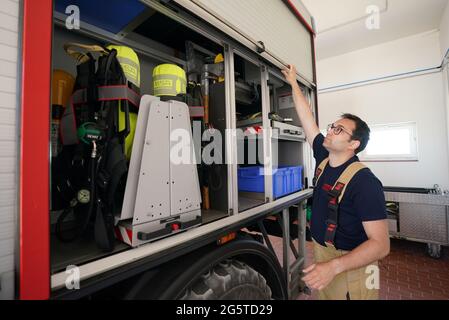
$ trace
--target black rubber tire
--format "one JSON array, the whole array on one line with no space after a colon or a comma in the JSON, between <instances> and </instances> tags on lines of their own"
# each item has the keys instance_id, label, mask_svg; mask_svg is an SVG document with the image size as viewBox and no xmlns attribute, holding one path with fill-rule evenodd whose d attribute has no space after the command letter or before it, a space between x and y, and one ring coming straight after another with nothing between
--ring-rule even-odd
<instances>
[{"instance_id":1,"label":"black rubber tire","mask_svg":"<svg viewBox=\"0 0 449 320\"><path fill-rule=\"evenodd\" d=\"M266 280L261 274L245 263L235 260L227 260L222 262L204 274L189 288L184 293L180 300L272 300L272 293L270 288L267 284Z\"/></svg>"}]
</instances>

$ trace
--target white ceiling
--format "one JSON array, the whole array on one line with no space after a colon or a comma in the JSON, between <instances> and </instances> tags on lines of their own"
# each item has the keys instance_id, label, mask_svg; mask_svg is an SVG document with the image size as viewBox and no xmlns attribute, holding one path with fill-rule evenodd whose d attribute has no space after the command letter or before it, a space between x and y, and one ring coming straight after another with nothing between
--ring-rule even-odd
<instances>
[{"instance_id":1,"label":"white ceiling","mask_svg":"<svg viewBox=\"0 0 449 320\"><path fill-rule=\"evenodd\" d=\"M449 0L301 0L315 19L317 29L316 52L318 60L327 58L415 34L439 28L443 12ZM380 30L368 30L365 23L368 18L367 9L371 5L378 6L380 13Z\"/></svg>"}]
</instances>

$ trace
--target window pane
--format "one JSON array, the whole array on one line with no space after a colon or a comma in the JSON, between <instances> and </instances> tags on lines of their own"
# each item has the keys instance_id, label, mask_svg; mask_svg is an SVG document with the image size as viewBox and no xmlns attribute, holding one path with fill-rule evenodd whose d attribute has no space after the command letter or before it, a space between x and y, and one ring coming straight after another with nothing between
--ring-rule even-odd
<instances>
[{"instance_id":1,"label":"window pane","mask_svg":"<svg viewBox=\"0 0 449 320\"><path fill-rule=\"evenodd\" d=\"M367 147L364 152L361 153L360 157L362 161L366 161L373 160L377 161L406 160L418 160L417 150L416 127L416 123L404 123L400 124L374 125L370 126L371 131L370 140Z\"/></svg>"},{"instance_id":2,"label":"window pane","mask_svg":"<svg viewBox=\"0 0 449 320\"><path fill-rule=\"evenodd\" d=\"M410 143L410 129L394 129L386 130L380 129L382 130L373 130L370 139L369 143L366 150L366 155L403 155L412 153Z\"/></svg>"}]
</instances>

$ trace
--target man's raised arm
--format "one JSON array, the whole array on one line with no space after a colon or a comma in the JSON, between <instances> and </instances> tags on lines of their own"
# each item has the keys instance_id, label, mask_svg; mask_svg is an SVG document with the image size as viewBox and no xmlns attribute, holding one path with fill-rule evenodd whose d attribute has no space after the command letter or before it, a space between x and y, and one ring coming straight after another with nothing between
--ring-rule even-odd
<instances>
[{"instance_id":1,"label":"man's raised arm","mask_svg":"<svg viewBox=\"0 0 449 320\"><path fill-rule=\"evenodd\" d=\"M296 76L296 70L295 66L290 65L288 69L281 70L286 79L292 87L292 94L295 105L296 110L300 120L303 128L305 132L308 143L313 147L313 142L316 137L320 132L320 131L316 123L312 112L309 104L306 99L302 93L297 81Z\"/></svg>"}]
</instances>

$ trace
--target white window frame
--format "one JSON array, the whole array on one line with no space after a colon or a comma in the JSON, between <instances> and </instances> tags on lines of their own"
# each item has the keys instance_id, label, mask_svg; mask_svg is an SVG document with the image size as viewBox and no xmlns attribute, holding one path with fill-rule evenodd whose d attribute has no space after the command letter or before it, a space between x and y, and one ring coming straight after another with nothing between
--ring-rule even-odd
<instances>
[{"instance_id":1,"label":"white window frame","mask_svg":"<svg viewBox=\"0 0 449 320\"><path fill-rule=\"evenodd\" d=\"M402 161L419 161L418 142L418 135L417 122L405 122L401 123L397 123L374 125L369 125L371 132L375 131L377 129L385 129L383 130L403 128L411 129L410 142L411 147L412 151L410 154L398 154L366 155L366 149L362 152L359 155L360 160L366 162L379 162Z\"/></svg>"}]
</instances>

